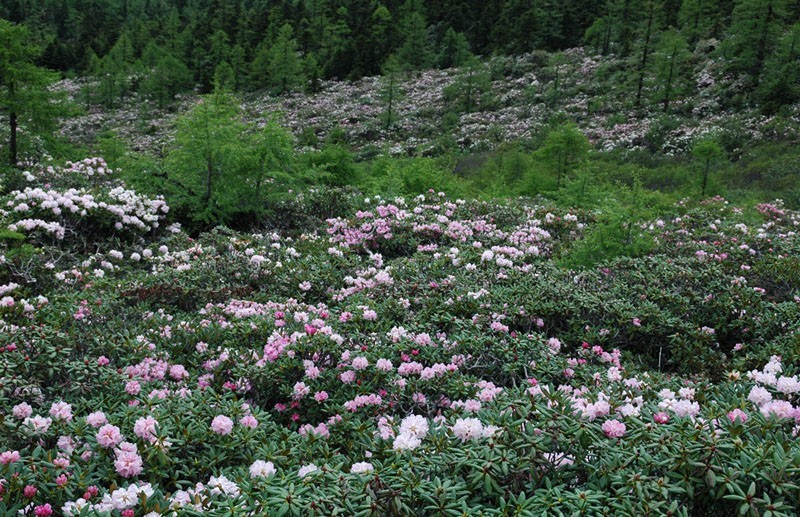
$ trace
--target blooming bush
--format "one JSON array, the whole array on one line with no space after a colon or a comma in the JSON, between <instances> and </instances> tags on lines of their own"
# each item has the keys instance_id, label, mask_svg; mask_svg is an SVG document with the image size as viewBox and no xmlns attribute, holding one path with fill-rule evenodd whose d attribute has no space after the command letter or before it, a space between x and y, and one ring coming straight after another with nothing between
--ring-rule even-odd
<instances>
[{"instance_id":1,"label":"blooming bush","mask_svg":"<svg viewBox=\"0 0 800 517\"><path fill-rule=\"evenodd\" d=\"M617 259L586 270L559 267L597 220L596 214L512 201L505 204L452 200L433 192L415 199L353 199L306 231L247 234L218 229L193 239L181 232L100 233L95 249L83 249L58 240L37 240L44 254L67 248L70 257L41 270L49 285L14 277L0 287L0 376L0 513L36 515L333 514L673 514L793 514L800 505L800 398L797 345L798 285L776 277L768 265L796 255L798 215L777 205L748 213L717 199L698 205L679 204L669 219L637 222L636 232L654 243L648 257ZM18 224L20 215L7 210L1 222Z\"/></svg>"}]
</instances>

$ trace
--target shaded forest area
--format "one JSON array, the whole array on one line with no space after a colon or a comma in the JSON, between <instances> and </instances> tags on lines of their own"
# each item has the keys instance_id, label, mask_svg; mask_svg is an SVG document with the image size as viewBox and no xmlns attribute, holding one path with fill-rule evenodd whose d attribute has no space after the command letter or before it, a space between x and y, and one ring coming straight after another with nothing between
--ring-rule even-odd
<instances>
[{"instance_id":1,"label":"shaded forest area","mask_svg":"<svg viewBox=\"0 0 800 517\"><path fill-rule=\"evenodd\" d=\"M94 76L102 81L98 94L107 106L130 91L142 91L166 102L178 93L194 89L207 94L219 83L234 91L269 89L276 94L294 90L317 91L321 79L352 79L385 73L388 67L414 70L465 65L472 56L515 55L537 50L556 51L585 44L603 55L611 53L630 58L631 68L644 68L655 45L668 41L674 59L709 38L728 62L731 72L744 76L744 89L761 90L756 100L772 107L796 101L800 50L800 0L450 0L437 2L358 0L10 0L0 5L0 17L26 25L43 48L38 64L63 73Z\"/></svg>"}]
</instances>

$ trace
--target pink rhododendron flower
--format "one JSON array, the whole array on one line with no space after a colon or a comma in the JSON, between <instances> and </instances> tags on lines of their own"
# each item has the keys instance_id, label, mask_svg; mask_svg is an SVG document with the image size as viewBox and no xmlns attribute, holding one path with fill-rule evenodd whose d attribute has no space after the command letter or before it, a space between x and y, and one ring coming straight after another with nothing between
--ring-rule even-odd
<instances>
[{"instance_id":1,"label":"pink rhododendron flower","mask_svg":"<svg viewBox=\"0 0 800 517\"><path fill-rule=\"evenodd\" d=\"M615 419L611 419L604 422L601 427L603 431L608 437L613 438L620 438L625 435L626 429L626 425L622 422Z\"/></svg>"},{"instance_id":2,"label":"pink rhododendron flower","mask_svg":"<svg viewBox=\"0 0 800 517\"><path fill-rule=\"evenodd\" d=\"M428 420L424 417L419 415L410 415L401 420L400 433L409 436L416 437L422 439L427 435L429 428Z\"/></svg>"},{"instance_id":3,"label":"pink rhododendron flower","mask_svg":"<svg viewBox=\"0 0 800 517\"><path fill-rule=\"evenodd\" d=\"M258 426L259 422L254 416L250 415L246 415L240 418L239 422L242 426L247 428L254 429Z\"/></svg>"},{"instance_id":4,"label":"pink rhododendron flower","mask_svg":"<svg viewBox=\"0 0 800 517\"><path fill-rule=\"evenodd\" d=\"M21 457L19 451L6 451L1 453L0 454L0 464L6 465L20 460Z\"/></svg>"},{"instance_id":5,"label":"pink rhododendron flower","mask_svg":"<svg viewBox=\"0 0 800 517\"><path fill-rule=\"evenodd\" d=\"M111 448L123 441L123 437L118 427L110 424L106 424L99 429L96 435L98 445L105 448Z\"/></svg>"},{"instance_id":6,"label":"pink rhododendron flower","mask_svg":"<svg viewBox=\"0 0 800 517\"><path fill-rule=\"evenodd\" d=\"M315 472L319 470L317 466L312 463L312 464L305 465L300 468L298 472L298 477L302 478L311 473Z\"/></svg>"},{"instance_id":7,"label":"pink rhododendron flower","mask_svg":"<svg viewBox=\"0 0 800 517\"><path fill-rule=\"evenodd\" d=\"M400 434L395 437L393 444L393 450L413 450L421 445L421 440L417 437L404 434Z\"/></svg>"},{"instance_id":8,"label":"pink rhododendron flower","mask_svg":"<svg viewBox=\"0 0 800 517\"><path fill-rule=\"evenodd\" d=\"M483 436L484 427L481 421L476 418L469 418L463 419L459 418L451 428L455 436L463 442L470 440L477 440Z\"/></svg>"},{"instance_id":9,"label":"pink rhododendron flower","mask_svg":"<svg viewBox=\"0 0 800 517\"><path fill-rule=\"evenodd\" d=\"M363 370L367 368L369 364L369 363L366 357L361 356L354 359L353 358L352 365L353 369L358 371L359 370Z\"/></svg>"},{"instance_id":10,"label":"pink rhododendron flower","mask_svg":"<svg viewBox=\"0 0 800 517\"><path fill-rule=\"evenodd\" d=\"M698 415L700 411L699 403L693 401L685 400L680 400L673 403L671 408L677 417L694 417Z\"/></svg>"},{"instance_id":11,"label":"pink rhododendron flower","mask_svg":"<svg viewBox=\"0 0 800 517\"><path fill-rule=\"evenodd\" d=\"M58 457L52 460L52 462L54 466L58 468L65 469L70 466L70 461L68 458L64 457Z\"/></svg>"},{"instance_id":12,"label":"pink rhododendron flower","mask_svg":"<svg viewBox=\"0 0 800 517\"><path fill-rule=\"evenodd\" d=\"M65 402L61 401L59 402L55 402L50 408L50 416L57 420L62 420L68 423L72 418L72 406Z\"/></svg>"},{"instance_id":13,"label":"pink rhododendron flower","mask_svg":"<svg viewBox=\"0 0 800 517\"><path fill-rule=\"evenodd\" d=\"M141 386L139 382L135 381L130 381L126 383L125 388L126 393L132 396L135 396L139 394L141 390Z\"/></svg>"},{"instance_id":14,"label":"pink rhododendron flower","mask_svg":"<svg viewBox=\"0 0 800 517\"><path fill-rule=\"evenodd\" d=\"M28 417L32 414L33 408L28 404L24 402L14 406L12 409L12 413L16 418L20 419L24 419Z\"/></svg>"},{"instance_id":15,"label":"pink rhododendron flower","mask_svg":"<svg viewBox=\"0 0 800 517\"><path fill-rule=\"evenodd\" d=\"M367 462L360 462L354 463L351 467L350 472L356 474L369 473L374 471L374 467L371 463Z\"/></svg>"},{"instance_id":16,"label":"pink rhododendron flower","mask_svg":"<svg viewBox=\"0 0 800 517\"><path fill-rule=\"evenodd\" d=\"M96 428L97 428L109 422L108 421L106 416L103 412L99 411L98 412L94 412L87 415L86 420L89 425Z\"/></svg>"},{"instance_id":17,"label":"pink rhododendron flower","mask_svg":"<svg viewBox=\"0 0 800 517\"><path fill-rule=\"evenodd\" d=\"M211 426L211 430L216 433L222 435L226 435L230 434L233 428L233 421L229 417L222 415L217 415L212 421Z\"/></svg>"},{"instance_id":18,"label":"pink rhododendron flower","mask_svg":"<svg viewBox=\"0 0 800 517\"><path fill-rule=\"evenodd\" d=\"M36 415L32 417L24 418L23 425L30 428L31 432L34 434L42 434L46 433L49 429L52 422L52 418L43 417L39 415Z\"/></svg>"},{"instance_id":19,"label":"pink rhododendron flower","mask_svg":"<svg viewBox=\"0 0 800 517\"><path fill-rule=\"evenodd\" d=\"M297 382L294 386L293 391L293 399L299 399L303 398L309 394L310 390L305 383L301 382Z\"/></svg>"},{"instance_id":20,"label":"pink rhododendron flower","mask_svg":"<svg viewBox=\"0 0 800 517\"><path fill-rule=\"evenodd\" d=\"M745 412L738 408L728 412L727 416L731 422L739 421L739 423L744 423L748 420L749 416Z\"/></svg>"},{"instance_id":21,"label":"pink rhododendron flower","mask_svg":"<svg viewBox=\"0 0 800 517\"><path fill-rule=\"evenodd\" d=\"M795 410L791 403L783 400L773 400L773 401L766 403L760 407L760 410L763 415L768 418L772 416L782 419L787 418L794 418L795 414Z\"/></svg>"},{"instance_id":22,"label":"pink rhododendron flower","mask_svg":"<svg viewBox=\"0 0 800 517\"><path fill-rule=\"evenodd\" d=\"M783 376L778 378L775 386L778 392L789 395L790 394L794 394L800 392L800 381L798 381L798 377L796 375L791 377Z\"/></svg>"},{"instance_id":23,"label":"pink rhododendron flower","mask_svg":"<svg viewBox=\"0 0 800 517\"><path fill-rule=\"evenodd\" d=\"M53 514L53 510L50 504L47 503L43 505L39 505L34 508L34 513L35 517L49 517Z\"/></svg>"},{"instance_id":24,"label":"pink rhododendron flower","mask_svg":"<svg viewBox=\"0 0 800 517\"><path fill-rule=\"evenodd\" d=\"M260 477L265 478L273 475L277 472L272 462L262 461L264 460L255 460L249 468L251 478L255 478Z\"/></svg>"},{"instance_id":25,"label":"pink rhododendron flower","mask_svg":"<svg viewBox=\"0 0 800 517\"><path fill-rule=\"evenodd\" d=\"M760 386L754 386L751 390L748 396L748 400L753 403L760 407L773 400L770 392L764 388Z\"/></svg>"},{"instance_id":26,"label":"pink rhododendron flower","mask_svg":"<svg viewBox=\"0 0 800 517\"><path fill-rule=\"evenodd\" d=\"M143 462L141 456L136 452L125 450L118 450L114 464L116 472L121 476L126 478L138 476L143 471Z\"/></svg>"},{"instance_id":27,"label":"pink rhododendron flower","mask_svg":"<svg viewBox=\"0 0 800 517\"><path fill-rule=\"evenodd\" d=\"M138 418L134 425L134 434L140 438L154 444L157 439L157 434L156 427L158 424L157 420L151 416Z\"/></svg>"}]
</instances>

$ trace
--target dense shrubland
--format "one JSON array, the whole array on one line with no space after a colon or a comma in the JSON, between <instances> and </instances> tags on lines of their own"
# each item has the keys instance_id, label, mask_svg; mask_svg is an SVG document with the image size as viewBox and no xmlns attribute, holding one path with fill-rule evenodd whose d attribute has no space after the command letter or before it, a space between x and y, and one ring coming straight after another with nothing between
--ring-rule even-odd
<instances>
[{"instance_id":1,"label":"dense shrubland","mask_svg":"<svg viewBox=\"0 0 800 517\"><path fill-rule=\"evenodd\" d=\"M797 515L800 510L800 358L800 240L797 2L784 0L551 2L482 2L476 11L459 2L284 2L278 9L269 2L96 2L90 8L68 1L3 3L0 27L0 308L0 513L32 515L543 515ZM56 83L55 64L68 78Z\"/></svg>"},{"instance_id":2,"label":"dense shrubland","mask_svg":"<svg viewBox=\"0 0 800 517\"><path fill-rule=\"evenodd\" d=\"M796 230L800 215L776 203L741 209L720 198L674 204L657 220L633 211L603 226L603 213L593 209L564 209L544 200L464 201L431 192L412 198L383 199L323 186L283 202L279 210L297 220L258 234L218 228L191 238L173 223L174 212L161 200L130 192L103 160L97 158L27 172L27 187L4 196L1 353L3 434L0 440L0 507L5 512L88 514L107 511L129 515L181 513L388 514L694 514L711 512L794 515L799 505L797 324L800 320ZM603 256L613 246L625 247L631 257Z\"/></svg>"}]
</instances>

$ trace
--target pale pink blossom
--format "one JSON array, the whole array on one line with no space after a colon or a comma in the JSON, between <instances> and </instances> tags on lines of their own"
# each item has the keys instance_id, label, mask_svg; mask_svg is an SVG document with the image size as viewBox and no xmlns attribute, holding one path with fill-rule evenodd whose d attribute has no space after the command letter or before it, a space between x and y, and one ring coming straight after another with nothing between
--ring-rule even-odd
<instances>
[{"instance_id":1,"label":"pale pink blossom","mask_svg":"<svg viewBox=\"0 0 800 517\"><path fill-rule=\"evenodd\" d=\"M123 437L118 427L110 424L105 424L97 431L96 438L99 445L104 448L111 448L123 441Z\"/></svg>"},{"instance_id":2,"label":"pale pink blossom","mask_svg":"<svg viewBox=\"0 0 800 517\"><path fill-rule=\"evenodd\" d=\"M370 473L374 471L374 467L371 463L367 462L360 462L354 463L351 467L350 472L356 474Z\"/></svg>"},{"instance_id":3,"label":"pale pink blossom","mask_svg":"<svg viewBox=\"0 0 800 517\"><path fill-rule=\"evenodd\" d=\"M0 464L5 465L19 461L21 457L19 451L6 451L1 453L0 454Z\"/></svg>"},{"instance_id":4,"label":"pale pink blossom","mask_svg":"<svg viewBox=\"0 0 800 517\"><path fill-rule=\"evenodd\" d=\"M476 440L482 437L484 429L482 422L476 418L467 418L465 419L458 419L451 428L455 436L463 442L470 440Z\"/></svg>"},{"instance_id":5,"label":"pale pink blossom","mask_svg":"<svg viewBox=\"0 0 800 517\"><path fill-rule=\"evenodd\" d=\"M127 478L139 475L143 469L143 462L141 457L137 452L127 451L118 451L114 464L116 472L121 476Z\"/></svg>"},{"instance_id":6,"label":"pale pink blossom","mask_svg":"<svg viewBox=\"0 0 800 517\"><path fill-rule=\"evenodd\" d=\"M367 368L369 364L369 362L366 357L361 356L355 358L352 362L352 366L354 370L363 370Z\"/></svg>"},{"instance_id":7,"label":"pale pink blossom","mask_svg":"<svg viewBox=\"0 0 800 517\"><path fill-rule=\"evenodd\" d=\"M217 415L212 421L211 426L211 430L216 433L222 435L226 435L230 434L233 428L233 421L229 417L222 415Z\"/></svg>"},{"instance_id":8,"label":"pale pink blossom","mask_svg":"<svg viewBox=\"0 0 800 517\"><path fill-rule=\"evenodd\" d=\"M251 478L255 478L260 477L264 478L269 477L273 475L277 472L272 462L265 461L261 460L255 460L249 468Z\"/></svg>"},{"instance_id":9,"label":"pale pink blossom","mask_svg":"<svg viewBox=\"0 0 800 517\"><path fill-rule=\"evenodd\" d=\"M613 438L621 438L626 432L626 425L622 422L615 419L611 419L604 422L601 427L603 431L608 437Z\"/></svg>"},{"instance_id":10,"label":"pale pink blossom","mask_svg":"<svg viewBox=\"0 0 800 517\"><path fill-rule=\"evenodd\" d=\"M33 408L28 404L24 402L14 406L12 409L12 413L16 418L20 419L24 419L28 417L32 414Z\"/></svg>"},{"instance_id":11,"label":"pale pink blossom","mask_svg":"<svg viewBox=\"0 0 800 517\"><path fill-rule=\"evenodd\" d=\"M770 392L764 388L760 386L754 386L751 390L748 396L748 400L753 403L760 407L767 403L772 401L772 396Z\"/></svg>"},{"instance_id":12,"label":"pale pink blossom","mask_svg":"<svg viewBox=\"0 0 800 517\"><path fill-rule=\"evenodd\" d=\"M239 422L242 426L250 429L254 429L258 426L259 422L254 416L250 415L246 415L240 418Z\"/></svg>"},{"instance_id":13,"label":"pale pink blossom","mask_svg":"<svg viewBox=\"0 0 800 517\"><path fill-rule=\"evenodd\" d=\"M154 444L157 439L157 432L156 427L158 424L157 420L151 416L138 418L134 425L134 434L140 438Z\"/></svg>"},{"instance_id":14,"label":"pale pink blossom","mask_svg":"<svg viewBox=\"0 0 800 517\"><path fill-rule=\"evenodd\" d=\"M738 408L728 412L727 416L731 422L736 422L737 420L741 423L745 423L749 418L747 414L742 410Z\"/></svg>"},{"instance_id":15,"label":"pale pink blossom","mask_svg":"<svg viewBox=\"0 0 800 517\"><path fill-rule=\"evenodd\" d=\"M91 426L97 428L109 422L108 421L106 415L100 411L90 413L90 414L86 416L86 422Z\"/></svg>"}]
</instances>

